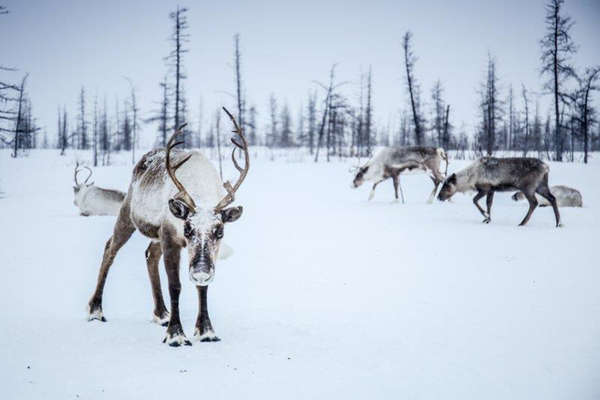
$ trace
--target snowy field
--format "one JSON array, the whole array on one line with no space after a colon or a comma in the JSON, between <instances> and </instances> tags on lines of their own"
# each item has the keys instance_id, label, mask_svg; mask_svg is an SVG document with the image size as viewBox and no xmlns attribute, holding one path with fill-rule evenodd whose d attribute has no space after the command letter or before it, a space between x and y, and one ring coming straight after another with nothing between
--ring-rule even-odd
<instances>
[{"instance_id":1,"label":"snowy field","mask_svg":"<svg viewBox=\"0 0 600 400\"><path fill-rule=\"evenodd\" d=\"M246 208L242 219L226 228L224 241L236 250L233 256L217 264L216 277L209 290L209 312L220 341L173 349L161 343L165 328L151 323L153 304L143 255L149 241L136 233L119 253L109 275L104 297L105 323L87 322L86 305L94 289L104 244L111 233L115 217L80 217L72 203L73 153L60 158L55 151L37 151L22 159L10 159L8 151L0 151L0 239L2 256L0 346L1 399L131 399L135 398L274 399L600 399L600 264L597 260L600 230L600 156L596 154L591 164L551 164L550 184L568 184L583 192L584 209L561 209L563 228L556 229L551 208L538 208L526 227L516 227L527 211L526 203L514 203L508 194L497 194L490 225L484 225L469 196L457 195L452 203L425 204L432 184L423 174L402 178L408 204L394 203L391 181L380 185L374 201L367 202L369 187L351 190L350 162L300 163L295 155L270 161L266 155L255 160L237 199ZM198 307L196 290L182 272L181 316L186 335L191 337ZM131 168L123 161L119 166L94 169L96 185L127 190ZM450 173L467 164L463 161L451 161ZM164 297L168 304L166 275L161 271ZM182 271L187 268L187 254L183 252Z\"/></svg>"}]
</instances>

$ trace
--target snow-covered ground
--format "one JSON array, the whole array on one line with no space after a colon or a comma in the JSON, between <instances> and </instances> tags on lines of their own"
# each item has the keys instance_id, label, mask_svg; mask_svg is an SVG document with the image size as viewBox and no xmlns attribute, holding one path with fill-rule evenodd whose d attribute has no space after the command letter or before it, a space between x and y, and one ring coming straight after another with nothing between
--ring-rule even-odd
<instances>
[{"instance_id":1,"label":"snow-covered ground","mask_svg":"<svg viewBox=\"0 0 600 400\"><path fill-rule=\"evenodd\" d=\"M600 268L597 259L600 229L600 164L551 164L550 184L566 184L582 190L583 209L561 209L564 227L556 229L551 208L537 208L527 227L516 227L528 208L525 203L513 203L508 194L497 194L490 225L484 225L469 196L457 195L453 203L424 204L432 184L423 174L402 179L408 204L393 203L392 182L380 184L375 200L367 202L369 188L350 189L349 163L303 163L294 155L270 161L266 155L255 160L237 199L246 209L241 220L226 228L225 241L236 251L232 257L217 264L217 275L209 290L209 311L220 343L196 343L191 347L171 348L161 343L165 329L151 323L152 298L143 255L148 241L136 233L120 252L109 275L104 298L105 323L86 321L86 305L94 287L104 244L111 233L115 217L80 217L72 203L73 153L60 158L55 151L37 151L22 159L11 159L7 151L0 151L0 237L1 248L0 307L0 382L3 399L45 399L220 398L471 399L600 399ZM186 334L191 338L197 311L197 292L182 272L181 314ZM131 167L123 162L116 167L94 169L96 185L127 190ZM161 270L164 295L168 303L166 276ZM452 172L468 163L456 161L449 166ZM188 263L184 251L183 272Z\"/></svg>"}]
</instances>

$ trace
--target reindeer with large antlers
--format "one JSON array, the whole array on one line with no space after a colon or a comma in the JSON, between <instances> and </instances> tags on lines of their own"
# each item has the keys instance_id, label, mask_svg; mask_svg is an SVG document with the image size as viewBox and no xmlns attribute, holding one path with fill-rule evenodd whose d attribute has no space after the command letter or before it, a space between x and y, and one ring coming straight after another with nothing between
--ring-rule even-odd
<instances>
[{"instance_id":1,"label":"reindeer with large antlers","mask_svg":"<svg viewBox=\"0 0 600 400\"><path fill-rule=\"evenodd\" d=\"M88 183L92 175L92 170L86 166L82 167L88 171L88 175L83 182L78 182L78 176L82 169L77 161L74 172L74 179L75 185L73 186L74 196L74 205L78 207L82 216L99 215L118 215L123 201L125 197L125 193L117 190L100 188L94 185L94 182Z\"/></svg>"},{"instance_id":2,"label":"reindeer with large antlers","mask_svg":"<svg viewBox=\"0 0 600 400\"><path fill-rule=\"evenodd\" d=\"M154 322L168 327L163 341L171 346L191 345L182 328L179 313L179 297L181 286L179 276L179 262L181 249L187 246L189 258L189 278L197 287L199 299L199 312L196 323L194 337L201 341L219 341L212 328L207 306L207 289L215 274L215 262L218 256L221 240L224 235L224 224L238 220L242 213L242 207L227 207L234 201L236 192L246 177L249 167L249 154L245 136L232 115L223 107L235 127L234 131L237 136L231 139L234 145L232 160L240 174L235 184L223 183L213 165L198 151L178 151L173 148L179 144L176 139L181 132L181 126L170 138L167 149L154 150L144 155L134 168L131 185L115 226L113 234L106 244L96 289L89 303L89 320L97 319L105 322L102 309L102 294L108 272L117 252L127 241L136 229L152 241L146 251L146 260L155 306L153 316ZM158 267L160 256L163 256L167 274L171 306L168 313L163 300ZM244 167L240 166L234 155L237 148L243 152L245 159Z\"/></svg>"}]
</instances>

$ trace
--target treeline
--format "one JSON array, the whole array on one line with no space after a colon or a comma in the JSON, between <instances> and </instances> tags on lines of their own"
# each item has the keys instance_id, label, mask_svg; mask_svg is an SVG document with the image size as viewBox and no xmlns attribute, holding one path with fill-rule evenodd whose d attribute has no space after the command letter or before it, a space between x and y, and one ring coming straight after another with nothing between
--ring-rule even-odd
<instances>
[{"instance_id":1,"label":"treeline","mask_svg":"<svg viewBox=\"0 0 600 400\"><path fill-rule=\"evenodd\" d=\"M541 93L522 84L517 87L499 80L498 61L490 54L476 94L479 98L479 119L468 133L463 122L458 129L453 122L453 109L446 99L444 85L440 80L433 82L429 94L424 96L418 76L417 59L411 31L403 36L401 52L403 67L399 74L404 77L406 93L397 123L384 125L374 122L373 83L375 76L371 67L353 82L339 81L336 76L337 65L331 66L324 80L313 82L302 105L295 110L272 94L266 101L267 112L259 117L257 104L248 104L244 82L240 36L236 34L233 41L233 76L236 119L245 130L250 145L274 148L304 148L317 160L335 157L369 157L376 146L432 145L455 151L456 156L492 154L501 151L559 161L575 161L577 152L583 153L582 161L587 162L589 151L600 151L600 127L592 99L599 87L600 67L575 68L571 62L576 49L570 34L573 22L563 11L564 0L550 0L546 6L546 30L540 41L540 69L544 85ZM133 163L142 124L156 126L154 146L163 147L174 128L184 125L183 146L218 148L223 144L220 114L218 108L206 119L201 105L194 124L185 92L185 61L190 39L186 8L178 8L169 15L172 26L171 49L165 58L165 75L159 83L160 95L156 102L157 107L142 118L136 102L136 89L130 80L130 95L124 100L116 100L109 105L106 99L89 101L83 87L78 95L78 109L71 113L63 106L58 109L55 145L63 155L68 148L93 150L94 164L110 165L111 152L131 151ZM13 155L17 157L19 149L48 146L47 133L39 140L40 129L36 125L26 87L26 75L20 85L0 82L0 114L0 133L4 146L13 146ZM539 103L542 96L552 97L552 110L541 110ZM357 93L348 97L347 92Z\"/></svg>"}]
</instances>

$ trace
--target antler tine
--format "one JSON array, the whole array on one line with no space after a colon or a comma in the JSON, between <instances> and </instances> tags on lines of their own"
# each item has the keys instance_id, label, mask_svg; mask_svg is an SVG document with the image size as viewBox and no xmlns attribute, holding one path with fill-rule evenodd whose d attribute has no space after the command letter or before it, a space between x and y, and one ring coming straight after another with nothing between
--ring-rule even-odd
<instances>
[{"instance_id":1,"label":"antler tine","mask_svg":"<svg viewBox=\"0 0 600 400\"><path fill-rule=\"evenodd\" d=\"M233 185L228 181L223 184L223 185L227 192L224 198L214 207L217 212L233 202L235 197L236 192L244 180L248 172L250 163L249 159L249 155L247 142L243 132L233 115L223 106L223 109L233 123L234 127L233 131L237 136L232 137L231 140L235 147L233 149L231 158L234 165L240 174L235 184ZM243 151L245 160L244 167L241 167L235 157L235 152L238 148Z\"/></svg>"},{"instance_id":2,"label":"antler tine","mask_svg":"<svg viewBox=\"0 0 600 400\"><path fill-rule=\"evenodd\" d=\"M74 170L74 181L76 186L80 185L79 184L77 180L77 176L79 171L78 172L79 166L79 161L76 161L76 164Z\"/></svg>"},{"instance_id":3,"label":"antler tine","mask_svg":"<svg viewBox=\"0 0 600 400\"><path fill-rule=\"evenodd\" d=\"M92 176L93 174L92 170L89 167L85 166L83 167L89 171L89 175L86 178L84 182L84 184L88 184L87 183ZM92 183L93 185L93 182Z\"/></svg>"},{"instance_id":4,"label":"antler tine","mask_svg":"<svg viewBox=\"0 0 600 400\"><path fill-rule=\"evenodd\" d=\"M181 200L193 211L195 211L196 205L192 198L186 190L182 183L178 180L175 174L176 170L191 157L191 154L187 156L182 160L178 162L175 166L171 166L171 151L174 147L184 142L174 142L178 135L182 133L182 129L188 124L184 124L177 128L167 143L166 156L166 169L169 176L179 191L175 197L180 200Z\"/></svg>"}]
</instances>

